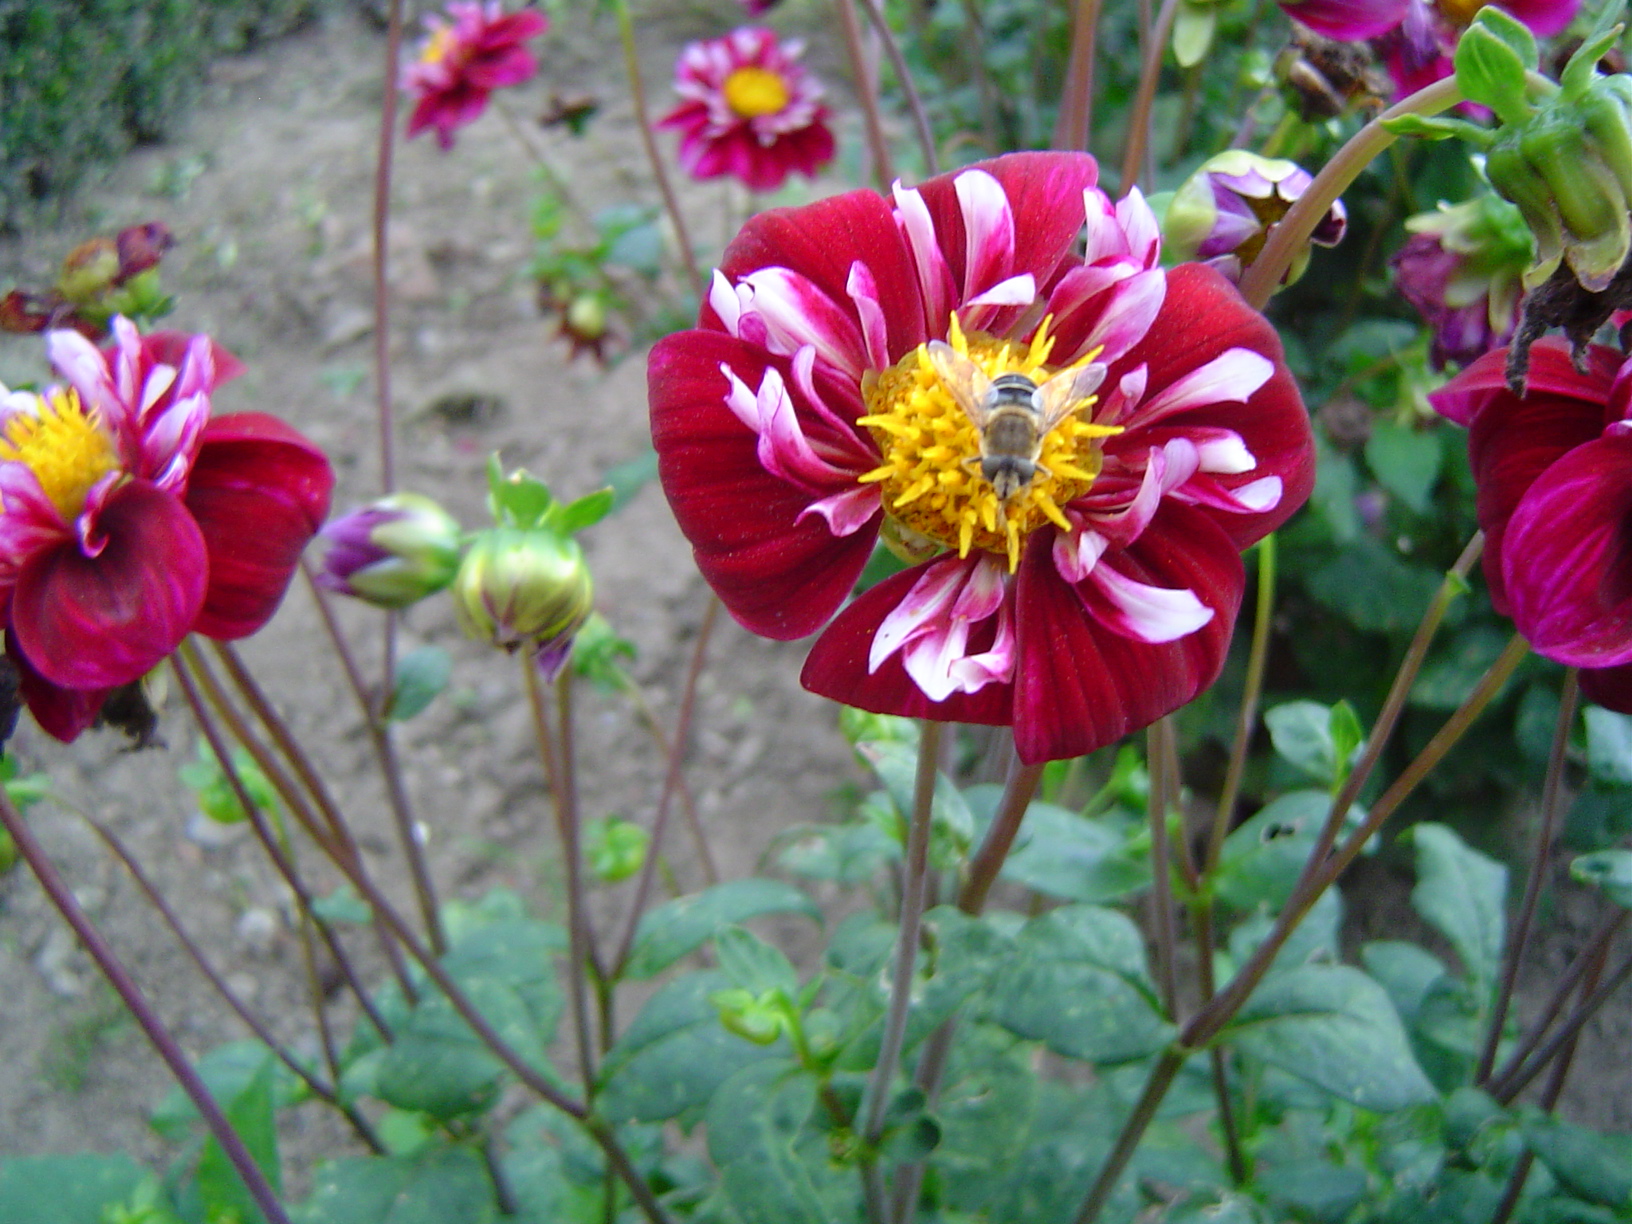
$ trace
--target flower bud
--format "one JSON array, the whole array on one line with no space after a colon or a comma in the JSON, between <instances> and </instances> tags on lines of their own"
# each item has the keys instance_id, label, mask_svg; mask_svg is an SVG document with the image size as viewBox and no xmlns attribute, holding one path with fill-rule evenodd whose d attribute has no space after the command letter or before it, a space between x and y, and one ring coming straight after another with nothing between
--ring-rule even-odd
<instances>
[{"instance_id":1,"label":"flower bud","mask_svg":"<svg viewBox=\"0 0 1632 1224\"><path fill-rule=\"evenodd\" d=\"M120 271L120 260L115 241L105 238L94 238L77 246L64 258L55 287L62 297L71 303L82 304L93 302L112 286Z\"/></svg>"},{"instance_id":2,"label":"flower bud","mask_svg":"<svg viewBox=\"0 0 1632 1224\"><path fill-rule=\"evenodd\" d=\"M526 646L540 651L540 666L552 674L566 659L573 635L590 614L593 606L593 582L580 548L572 538L549 529L500 526L480 532L467 549L452 588L459 620L466 633L511 650Z\"/></svg>"},{"instance_id":3,"label":"flower bud","mask_svg":"<svg viewBox=\"0 0 1632 1224\"><path fill-rule=\"evenodd\" d=\"M431 499L412 493L399 493L383 497L328 524L320 534L329 544L316 580L319 585L386 608L403 608L449 585L459 568L462 532L459 523Z\"/></svg>"},{"instance_id":4,"label":"flower bud","mask_svg":"<svg viewBox=\"0 0 1632 1224\"><path fill-rule=\"evenodd\" d=\"M1234 282L1257 259L1271 230L1312 183L1311 175L1290 161L1267 158L1239 149L1226 151L1206 161L1175 193L1163 222L1164 253L1179 261L1196 260L1212 265ZM1340 201L1335 201L1309 240L1321 246L1336 246L1346 229L1346 213ZM1283 277L1282 284L1294 282L1308 265L1309 251L1305 247Z\"/></svg>"}]
</instances>

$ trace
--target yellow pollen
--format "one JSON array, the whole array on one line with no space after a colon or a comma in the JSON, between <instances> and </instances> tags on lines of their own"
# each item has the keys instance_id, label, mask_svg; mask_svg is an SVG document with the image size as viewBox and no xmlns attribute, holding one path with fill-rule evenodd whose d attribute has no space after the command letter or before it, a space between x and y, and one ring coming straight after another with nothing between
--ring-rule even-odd
<instances>
[{"instance_id":1,"label":"yellow pollen","mask_svg":"<svg viewBox=\"0 0 1632 1224\"><path fill-rule=\"evenodd\" d=\"M455 42L454 27L447 25L436 27L419 55L419 63L426 65L433 65L439 63L447 57Z\"/></svg>"},{"instance_id":2,"label":"yellow pollen","mask_svg":"<svg viewBox=\"0 0 1632 1224\"><path fill-rule=\"evenodd\" d=\"M981 472L982 434L937 374L924 345L890 368L868 378L863 389L869 413L858 419L872 434L884 461L859 480L879 485L883 508L908 536L925 538L966 558L974 548L1005 556L1013 573L1027 535L1047 523L1070 530L1062 508L1086 493L1102 468L1102 438L1122 432L1120 427L1092 423L1091 410L1097 397L1087 397L1041 439L1033 478L1004 501ZM950 319L948 344L992 379L1015 372L1040 385L1062 370L1047 364L1054 342L1046 318L1029 344L1007 341L976 331L965 336L955 315ZM1097 350L1069 368L1076 369L1092 360Z\"/></svg>"},{"instance_id":3,"label":"yellow pollen","mask_svg":"<svg viewBox=\"0 0 1632 1224\"><path fill-rule=\"evenodd\" d=\"M778 113L786 108L790 100L790 92L784 80L779 74L760 67L747 66L734 70L723 83L723 93L728 106L739 117L749 119Z\"/></svg>"},{"instance_id":4,"label":"yellow pollen","mask_svg":"<svg viewBox=\"0 0 1632 1224\"><path fill-rule=\"evenodd\" d=\"M112 443L95 413L86 414L74 390L54 390L49 397L37 397L38 414L15 413L6 424L0 439L0 461L20 461L31 470L48 498L66 521L71 523L83 509L87 495L97 482L116 467L117 460Z\"/></svg>"}]
</instances>

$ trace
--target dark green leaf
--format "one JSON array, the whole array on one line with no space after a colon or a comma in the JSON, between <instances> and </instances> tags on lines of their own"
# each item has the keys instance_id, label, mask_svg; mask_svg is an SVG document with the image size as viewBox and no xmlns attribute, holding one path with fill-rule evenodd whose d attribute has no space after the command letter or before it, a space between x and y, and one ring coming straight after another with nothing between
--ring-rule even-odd
<instances>
[{"instance_id":1,"label":"dark green leaf","mask_svg":"<svg viewBox=\"0 0 1632 1224\"><path fill-rule=\"evenodd\" d=\"M1154 1053L1172 1037L1172 1028L1160 1014L1146 968L1143 940L1136 926L1120 912L1088 906L1065 906L1028 922L1015 939L1015 951L992 987L991 1018L997 1023L1024 1038L1040 1040L1057 1053L1091 1062L1119 1063Z\"/></svg>"},{"instance_id":2,"label":"dark green leaf","mask_svg":"<svg viewBox=\"0 0 1632 1224\"><path fill-rule=\"evenodd\" d=\"M706 1117L710 1157L721 1172L721 1189L742 1224L826 1224L855 1216L855 1176L832 1166L824 1139L808 1124L816 1102L816 1082L789 1060L766 1060L742 1069L722 1084L709 1105Z\"/></svg>"},{"instance_id":3,"label":"dark green leaf","mask_svg":"<svg viewBox=\"0 0 1632 1224\"><path fill-rule=\"evenodd\" d=\"M640 922L624 976L638 979L652 977L701 946L723 928L766 913L801 913L820 923L820 910L800 891L785 883L764 879L748 878L720 884L703 892L677 898L646 912Z\"/></svg>"},{"instance_id":4,"label":"dark green leaf","mask_svg":"<svg viewBox=\"0 0 1632 1224\"><path fill-rule=\"evenodd\" d=\"M1632 908L1632 851L1620 849L1603 851L1578 857L1571 863L1571 875L1578 880L1597 887L1614 903L1626 908Z\"/></svg>"},{"instance_id":5,"label":"dark green leaf","mask_svg":"<svg viewBox=\"0 0 1632 1224\"><path fill-rule=\"evenodd\" d=\"M1446 977L1446 968L1438 959L1421 947L1404 941L1374 941L1364 945L1361 950L1361 958L1365 968L1384 988L1402 1019L1410 1023L1418 1014L1435 983Z\"/></svg>"},{"instance_id":6,"label":"dark green leaf","mask_svg":"<svg viewBox=\"0 0 1632 1224\"><path fill-rule=\"evenodd\" d=\"M1451 942L1474 984L1493 982L1499 970L1504 939L1507 868L1467 846L1456 833L1444 825L1425 823L1415 826L1410 832L1416 849L1418 882L1412 893L1412 903L1419 913Z\"/></svg>"},{"instance_id":7,"label":"dark green leaf","mask_svg":"<svg viewBox=\"0 0 1632 1224\"><path fill-rule=\"evenodd\" d=\"M303 1087L291 1071L276 1059L269 1048L257 1040L246 1039L218 1045L199 1059L195 1069L217 1103L225 1110L240 1096L253 1090L263 1072L269 1075L276 1107L289 1105L298 1099ZM190 1099L179 1086L171 1088L149 1116L150 1123L156 1131L173 1141L180 1141L201 1118Z\"/></svg>"},{"instance_id":8,"label":"dark green leaf","mask_svg":"<svg viewBox=\"0 0 1632 1224\"><path fill-rule=\"evenodd\" d=\"M1340 764L1331 730L1333 714L1330 707L1314 701L1296 701L1272 707L1263 716L1277 753L1309 776L1327 786L1331 786L1338 775Z\"/></svg>"},{"instance_id":9,"label":"dark green leaf","mask_svg":"<svg viewBox=\"0 0 1632 1224\"><path fill-rule=\"evenodd\" d=\"M1059 899L1102 905L1149 886L1149 855L1133 841L1142 836L1142 828L1129 829L1111 816L1088 818L1048 802L1034 801L1028 808L1013 850L1003 864L1002 877ZM1002 792L1001 786L978 785L964 792L980 835L989 826Z\"/></svg>"},{"instance_id":10,"label":"dark green leaf","mask_svg":"<svg viewBox=\"0 0 1632 1224\"><path fill-rule=\"evenodd\" d=\"M1587 735L1588 770L1595 782L1605 789L1632 789L1632 717L1588 704L1584 712Z\"/></svg>"},{"instance_id":11,"label":"dark green leaf","mask_svg":"<svg viewBox=\"0 0 1632 1224\"><path fill-rule=\"evenodd\" d=\"M1361 535L1332 561L1315 569L1308 577L1309 590L1319 602L1360 629L1373 632L1398 633L1414 629L1441 584L1443 576L1434 570L1406 563L1378 542Z\"/></svg>"},{"instance_id":12,"label":"dark green leaf","mask_svg":"<svg viewBox=\"0 0 1632 1224\"><path fill-rule=\"evenodd\" d=\"M1228 904L1244 911L1264 903L1275 909L1285 902L1298 875L1313 849L1319 832L1328 817L1332 803L1331 796L1324 791L1300 790L1280 796L1230 833L1225 842L1216 883L1216 894Z\"/></svg>"},{"instance_id":13,"label":"dark green leaf","mask_svg":"<svg viewBox=\"0 0 1632 1224\"><path fill-rule=\"evenodd\" d=\"M396 684L389 707L387 717L395 721L406 721L421 712L446 688L452 673L452 659L450 653L438 646L423 646L407 653L399 660Z\"/></svg>"},{"instance_id":14,"label":"dark green leaf","mask_svg":"<svg viewBox=\"0 0 1632 1224\"><path fill-rule=\"evenodd\" d=\"M293 1224L489 1224L496 1218L491 1183L479 1157L469 1149L443 1149L421 1158L379 1157L352 1158L318 1166L311 1197L293 1215Z\"/></svg>"},{"instance_id":15,"label":"dark green leaf","mask_svg":"<svg viewBox=\"0 0 1632 1224\"><path fill-rule=\"evenodd\" d=\"M1366 1175L1360 1168L1333 1164L1326 1160L1312 1158L1257 1170L1254 1181L1270 1199L1287 1205L1318 1221L1343 1221L1364 1197L1368 1182Z\"/></svg>"},{"instance_id":16,"label":"dark green leaf","mask_svg":"<svg viewBox=\"0 0 1632 1224\"><path fill-rule=\"evenodd\" d=\"M107 1155L88 1153L11 1158L0 1165L0 1220L44 1224L104 1224L104 1209L126 1200L142 1180L144 1171L133 1159L122 1153Z\"/></svg>"},{"instance_id":17,"label":"dark green leaf","mask_svg":"<svg viewBox=\"0 0 1632 1224\"><path fill-rule=\"evenodd\" d=\"M1522 1119L1522 1130L1527 1146L1558 1180L1572 1193L1591 1202L1616 1209L1623 1213L1632 1212L1632 1137L1624 1135L1603 1135L1530 1110Z\"/></svg>"},{"instance_id":18,"label":"dark green leaf","mask_svg":"<svg viewBox=\"0 0 1632 1224\"><path fill-rule=\"evenodd\" d=\"M711 996L731 986L728 978L716 971L688 974L667 984L650 999L606 1057L601 1074L604 1088L600 1108L610 1120L664 1121L705 1105L724 1081L741 1068L771 1057L786 1046L759 1047L724 1029Z\"/></svg>"},{"instance_id":19,"label":"dark green leaf","mask_svg":"<svg viewBox=\"0 0 1632 1224\"><path fill-rule=\"evenodd\" d=\"M715 948L721 970L732 984L757 995L780 989L791 999L798 993L798 976L791 962L782 952L743 928L733 926L723 930L715 938Z\"/></svg>"},{"instance_id":20,"label":"dark green leaf","mask_svg":"<svg viewBox=\"0 0 1632 1224\"><path fill-rule=\"evenodd\" d=\"M1382 485L1397 496L1416 514L1429 513L1432 492L1443 463L1443 436L1434 429L1420 430L1381 420L1375 424L1364 449L1367 463Z\"/></svg>"},{"instance_id":21,"label":"dark green leaf","mask_svg":"<svg viewBox=\"0 0 1632 1224\"><path fill-rule=\"evenodd\" d=\"M1038 1095L1038 1081L1027 1062L1027 1048L1007 1033L988 1025L959 1023L935 1113L942 1127L941 1140L932 1158L934 1166L947 1180L952 1203L961 1211L976 1212L995 1190L995 1172L1009 1168L1022 1157Z\"/></svg>"},{"instance_id":22,"label":"dark green leaf","mask_svg":"<svg viewBox=\"0 0 1632 1224\"><path fill-rule=\"evenodd\" d=\"M1431 1101L1436 1093L1414 1058L1404 1029L1384 989L1356 968L1338 965L1305 965L1272 975L1257 989L1220 1040L1362 1108L1385 1112Z\"/></svg>"}]
</instances>

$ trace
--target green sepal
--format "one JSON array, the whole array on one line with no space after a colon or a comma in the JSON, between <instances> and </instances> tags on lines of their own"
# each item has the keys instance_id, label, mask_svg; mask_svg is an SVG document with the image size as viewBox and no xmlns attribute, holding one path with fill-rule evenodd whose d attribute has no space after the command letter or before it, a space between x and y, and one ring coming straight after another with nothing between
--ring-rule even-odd
<instances>
[{"instance_id":1,"label":"green sepal","mask_svg":"<svg viewBox=\"0 0 1632 1224\"><path fill-rule=\"evenodd\" d=\"M1597 65L1607 51L1619 41L1625 26L1615 19L1622 13L1622 4L1607 4L1601 12L1593 30L1582 44L1571 56L1560 75L1560 85L1566 97L1578 98L1590 88L1597 75Z\"/></svg>"},{"instance_id":2,"label":"green sepal","mask_svg":"<svg viewBox=\"0 0 1632 1224\"><path fill-rule=\"evenodd\" d=\"M563 535L570 535L594 525L606 517L614 507L616 497L615 490L609 486L567 504L557 503L544 515L544 524Z\"/></svg>"},{"instance_id":3,"label":"green sepal","mask_svg":"<svg viewBox=\"0 0 1632 1224\"><path fill-rule=\"evenodd\" d=\"M1522 124L1533 110L1527 96L1527 72L1537 65L1537 49L1533 36L1525 26L1500 10L1487 6L1458 42L1454 55L1455 74L1458 86L1467 99L1489 106L1505 124Z\"/></svg>"},{"instance_id":4,"label":"green sepal","mask_svg":"<svg viewBox=\"0 0 1632 1224\"><path fill-rule=\"evenodd\" d=\"M1465 120L1450 118L1432 118L1414 114L1405 114L1383 122L1384 129L1397 136L1439 141L1454 138L1459 138L1470 144L1483 148L1488 147L1496 137L1494 132Z\"/></svg>"}]
</instances>

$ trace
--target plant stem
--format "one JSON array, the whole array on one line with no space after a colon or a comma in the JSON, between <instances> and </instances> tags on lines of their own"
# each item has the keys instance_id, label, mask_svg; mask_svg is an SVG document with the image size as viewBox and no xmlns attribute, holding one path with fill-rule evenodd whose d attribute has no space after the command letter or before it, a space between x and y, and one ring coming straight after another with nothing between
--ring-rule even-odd
<instances>
[{"instance_id":1,"label":"plant stem","mask_svg":"<svg viewBox=\"0 0 1632 1224\"><path fill-rule=\"evenodd\" d=\"M1099 1176L1074 1219L1074 1224L1091 1224L1112 1194L1122 1172L1190 1051L1174 1045L1163 1051L1153 1068L1142 1094L1126 1122Z\"/></svg>"},{"instance_id":2,"label":"plant stem","mask_svg":"<svg viewBox=\"0 0 1632 1224\"><path fill-rule=\"evenodd\" d=\"M676 789L703 871L705 882L709 887L717 884L720 878L710 845L689 786L683 774L676 775ZM668 762L673 752L673 747L643 688L627 673L619 669L616 674L620 685L635 705L638 719L646 728L663 759Z\"/></svg>"},{"instance_id":3,"label":"plant stem","mask_svg":"<svg viewBox=\"0 0 1632 1224\"><path fill-rule=\"evenodd\" d=\"M1507 1105L1557 1056L1573 1047L1574 1042L1585 1025L1632 975L1632 955L1628 955L1596 989L1590 989L1591 971L1582 988L1584 999L1554 1035L1543 1044L1527 1061L1501 1080L1490 1085L1490 1092L1500 1104Z\"/></svg>"},{"instance_id":4,"label":"plant stem","mask_svg":"<svg viewBox=\"0 0 1632 1224\"><path fill-rule=\"evenodd\" d=\"M896 39L877 0L860 0L870 22L878 37L904 95L924 160L926 175L933 176L939 174L939 158L931 127L920 96Z\"/></svg>"},{"instance_id":5,"label":"plant stem","mask_svg":"<svg viewBox=\"0 0 1632 1224\"><path fill-rule=\"evenodd\" d=\"M1561 791L1570 735L1574 726L1579 694L1579 670L1571 667L1566 672L1544 783L1541 820L1518 916L1506 951L1500 985L1492 1006L1485 1040L1473 1083L1484 1085L1490 1077L1540 897L1551 863L1551 852L1562 816Z\"/></svg>"},{"instance_id":6,"label":"plant stem","mask_svg":"<svg viewBox=\"0 0 1632 1224\"><path fill-rule=\"evenodd\" d=\"M1178 7L1178 0L1164 0L1144 48L1144 60L1133 106L1130 112L1119 182L1119 193L1124 196L1138 184L1140 167L1144 160L1150 137L1152 110L1161 67Z\"/></svg>"},{"instance_id":7,"label":"plant stem","mask_svg":"<svg viewBox=\"0 0 1632 1224\"><path fill-rule=\"evenodd\" d=\"M626 74L629 82L634 115L654 178L657 184L679 248L683 267L692 293L700 303L705 297L705 285L681 210L670 179L666 163L657 147L641 73L628 0L613 0L619 30Z\"/></svg>"},{"instance_id":8,"label":"plant stem","mask_svg":"<svg viewBox=\"0 0 1632 1224\"><path fill-rule=\"evenodd\" d=\"M664 786L659 798L650 844L637 881L635 894L621 938L605 976L614 983L620 978L630 956L635 936L650 891L674 793L678 784L696 702L697 686L706 660L707 650L721 605L718 597L710 593L703 614L683 690L668 760Z\"/></svg>"},{"instance_id":9,"label":"plant stem","mask_svg":"<svg viewBox=\"0 0 1632 1224\"><path fill-rule=\"evenodd\" d=\"M381 491L388 494L395 488L395 461L394 412L391 397L389 337L388 235L392 168L398 98L397 78L400 70L402 35L402 0L389 0L380 131L375 168L373 206L374 367L379 446Z\"/></svg>"},{"instance_id":10,"label":"plant stem","mask_svg":"<svg viewBox=\"0 0 1632 1224\"><path fill-rule=\"evenodd\" d=\"M47 895L118 995L198 1112L268 1224L290 1224L269 1181L209 1091L122 962L84 910L4 788L0 786L0 820Z\"/></svg>"},{"instance_id":11,"label":"plant stem","mask_svg":"<svg viewBox=\"0 0 1632 1224\"><path fill-rule=\"evenodd\" d=\"M536 658L531 652L523 652L519 658L533 718L538 748L549 787L567 885L568 923L570 954L569 989L578 1045L579 1063L586 1101L594 1099L596 1048L591 1029L585 979L590 972L592 962L576 805L570 792L567 765L556 757L557 745L566 756L565 733L559 745L551 733ZM571 676L571 667L562 669L561 678Z\"/></svg>"},{"instance_id":12,"label":"plant stem","mask_svg":"<svg viewBox=\"0 0 1632 1224\"><path fill-rule=\"evenodd\" d=\"M861 30L856 11L856 0L834 0L841 30L863 115L866 134L877 185L880 191L887 192L894 177L888 145L883 130L876 83L868 67L862 44Z\"/></svg>"},{"instance_id":13,"label":"plant stem","mask_svg":"<svg viewBox=\"0 0 1632 1224\"><path fill-rule=\"evenodd\" d=\"M1276 537L1272 532L1257 544L1258 562L1254 625L1243 684L1243 690L1228 762L1207 844L1204 871L1209 878L1217 870L1222 853L1223 844L1233 822L1252 736L1257 724L1257 713L1266 667L1277 580L1277 556Z\"/></svg>"},{"instance_id":14,"label":"plant stem","mask_svg":"<svg viewBox=\"0 0 1632 1224\"><path fill-rule=\"evenodd\" d=\"M1501 1069L1490 1078L1497 1083L1509 1077L1538 1046L1562 1010L1570 994L1587 970L1608 947L1632 913L1625 909L1617 908L1605 917L1580 953L1575 957L1553 985L1549 999L1525 1036L1518 1042Z\"/></svg>"},{"instance_id":15,"label":"plant stem","mask_svg":"<svg viewBox=\"0 0 1632 1224\"><path fill-rule=\"evenodd\" d=\"M1302 249L1329 208L1368 165L1397 138L1383 126L1388 122L1406 114L1433 116L1464 100L1452 77L1434 83L1393 105L1351 137L1323 168L1281 221L1272 227L1260 255L1244 273L1239 286L1243 298L1254 307L1261 310L1280 283L1297 252Z\"/></svg>"},{"instance_id":16,"label":"plant stem","mask_svg":"<svg viewBox=\"0 0 1632 1224\"><path fill-rule=\"evenodd\" d=\"M1167 816L1174 797L1169 794L1171 775L1168 766L1171 727L1165 717L1151 724L1146 735L1150 784L1147 799L1147 817L1151 842L1152 889L1150 896L1151 921L1154 944L1154 974L1168 1018L1179 1021L1176 955L1176 936Z\"/></svg>"},{"instance_id":17,"label":"plant stem","mask_svg":"<svg viewBox=\"0 0 1632 1224\"><path fill-rule=\"evenodd\" d=\"M989 891L997 878L1014 842L1043 773L1043 764L1026 765L1015 760L1005 783L1005 789L984 840L969 863L967 874L957 898L958 909L971 916L977 916L983 911Z\"/></svg>"},{"instance_id":18,"label":"plant stem","mask_svg":"<svg viewBox=\"0 0 1632 1224\"><path fill-rule=\"evenodd\" d=\"M1068 64L1054 136L1054 147L1065 150L1086 151L1091 138L1092 100L1097 30L1103 0L1078 0L1075 4Z\"/></svg>"}]
</instances>

